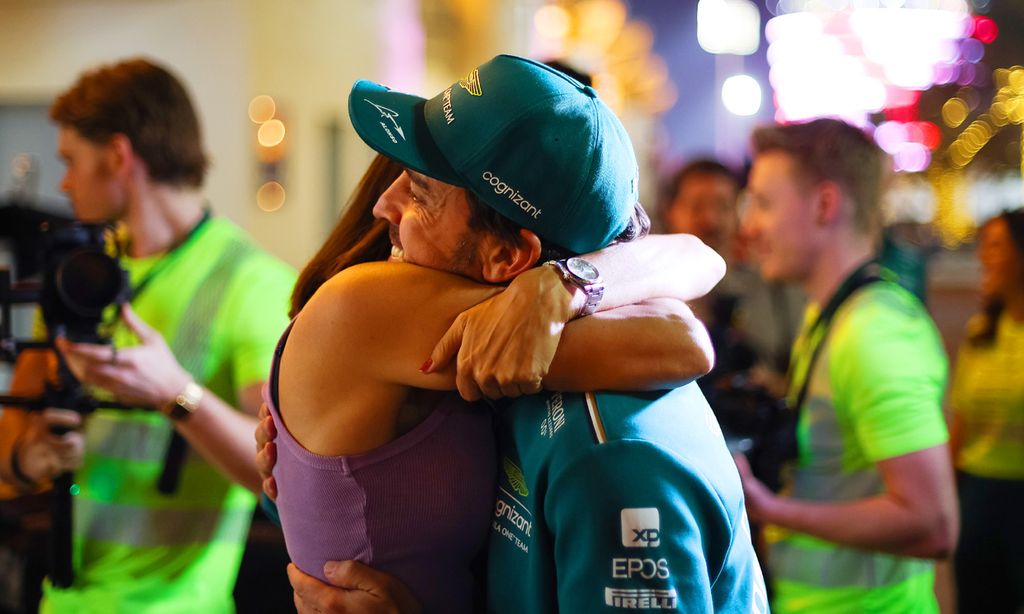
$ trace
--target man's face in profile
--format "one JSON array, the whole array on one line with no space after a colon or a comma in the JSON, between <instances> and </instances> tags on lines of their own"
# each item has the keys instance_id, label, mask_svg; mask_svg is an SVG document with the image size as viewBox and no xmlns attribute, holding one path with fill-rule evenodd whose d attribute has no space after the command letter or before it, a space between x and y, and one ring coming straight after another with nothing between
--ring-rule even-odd
<instances>
[{"instance_id":1,"label":"man's face in profile","mask_svg":"<svg viewBox=\"0 0 1024 614\"><path fill-rule=\"evenodd\" d=\"M58 134L57 155L65 163L65 173L60 183L61 190L66 193L71 201L76 218L85 222L108 222L117 220L123 214L123 191L115 175L113 168L113 159L114 153L112 144L98 144L82 136L76 129L60 125Z\"/></svg>"},{"instance_id":2,"label":"man's face in profile","mask_svg":"<svg viewBox=\"0 0 1024 614\"><path fill-rule=\"evenodd\" d=\"M465 190L406 169L379 198L373 209L374 217L389 221L392 251L389 261L400 261L463 275L480 280L479 256L477 252L477 239L469 227L470 210Z\"/></svg>"},{"instance_id":3,"label":"man's face in profile","mask_svg":"<svg viewBox=\"0 0 1024 614\"><path fill-rule=\"evenodd\" d=\"M742 231L749 244L752 255L760 266L761 274L766 280L799 283L808 276L815 266L817 236L813 204L815 187L801 177L795 160L787 153L772 150L758 154L752 166L748 187L749 202L745 212Z\"/></svg>"}]
</instances>

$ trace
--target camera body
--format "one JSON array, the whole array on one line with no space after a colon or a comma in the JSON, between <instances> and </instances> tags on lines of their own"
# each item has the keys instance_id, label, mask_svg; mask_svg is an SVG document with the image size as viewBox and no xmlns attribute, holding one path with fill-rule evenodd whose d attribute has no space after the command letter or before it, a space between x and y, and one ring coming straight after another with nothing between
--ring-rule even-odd
<instances>
[{"instance_id":1,"label":"camera body","mask_svg":"<svg viewBox=\"0 0 1024 614\"><path fill-rule=\"evenodd\" d=\"M730 452L745 454L755 476L775 492L782 487L782 474L786 465L797 457L796 429L797 413L787 406L784 400L777 397L751 377L759 360L758 354L737 323L740 297L722 292L711 295L707 324L716 355L716 364L712 371L698 382L721 427ZM771 366L783 372L789 355L769 357Z\"/></svg>"},{"instance_id":2,"label":"camera body","mask_svg":"<svg viewBox=\"0 0 1024 614\"><path fill-rule=\"evenodd\" d=\"M120 265L118 259L108 251L108 233L112 232L108 225L75 222L68 224L52 226L43 230L44 269L42 286L38 302L51 338L60 333L74 342L103 343L108 337L101 327L106 310L129 299L130 289L127 273Z\"/></svg>"},{"instance_id":3,"label":"camera body","mask_svg":"<svg viewBox=\"0 0 1024 614\"><path fill-rule=\"evenodd\" d=\"M13 343L10 328L10 309L13 304L37 303L51 338L62 334L74 341L102 343L107 339L101 325L107 310L128 300L131 292L127 272L121 267L111 239L113 230L108 224L89 224L49 214L15 203L0 208L0 236L11 238L18 277L24 279L41 273L41 283L23 282L11 286L9 273L5 271L5 282L0 290L0 306L3 310L2 337L8 348L23 345Z\"/></svg>"},{"instance_id":4,"label":"camera body","mask_svg":"<svg viewBox=\"0 0 1024 614\"><path fill-rule=\"evenodd\" d=\"M705 392L719 422L731 452L745 454L754 476L776 493L782 486L782 477L785 466L797 457L797 446L796 433L797 413L788 407L785 401L774 396L761 386L752 383L745 372L736 372L719 377Z\"/></svg>"}]
</instances>

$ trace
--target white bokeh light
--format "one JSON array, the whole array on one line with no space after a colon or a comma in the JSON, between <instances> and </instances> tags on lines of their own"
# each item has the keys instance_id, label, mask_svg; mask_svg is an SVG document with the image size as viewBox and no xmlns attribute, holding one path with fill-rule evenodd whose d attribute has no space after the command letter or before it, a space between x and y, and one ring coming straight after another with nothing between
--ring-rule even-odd
<instances>
[{"instance_id":1,"label":"white bokeh light","mask_svg":"<svg viewBox=\"0 0 1024 614\"><path fill-rule=\"evenodd\" d=\"M727 110L736 115L743 116L750 116L757 113L761 105L762 93L760 84L751 76L744 74L730 76L724 82L722 88L722 101Z\"/></svg>"},{"instance_id":2,"label":"white bokeh light","mask_svg":"<svg viewBox=\"0 0 1024 614\"><path fill-rule=\"evenodd\" d=\"M884 109L915 105L919 92L938 82L971 82L970 64L956 69L961 59L961 39L969 34L971 18L962 0L891 0L831 1L787 0L778 4L779 15L768 21L765 33L770 44L767 55L770 66L770 80L777 106L776 119L783 122L805 120L822 116L840 117L861 126L870 124L869 116ZM982 54L971 46L972 58Z\"/></svg>"},{"instance_id":3,"label":"white bokeh light","mask_svg":"<svg viewBox=\"0 0 1024 614\"><path fill-rule=\"evenodd\" d=\"M713 54L725 54L750 55L756 52L760 44L760 12L755 3L748 0L699 0L697 7L697 32L698 44L706 51Z\"/></svg>"}]
</instances>

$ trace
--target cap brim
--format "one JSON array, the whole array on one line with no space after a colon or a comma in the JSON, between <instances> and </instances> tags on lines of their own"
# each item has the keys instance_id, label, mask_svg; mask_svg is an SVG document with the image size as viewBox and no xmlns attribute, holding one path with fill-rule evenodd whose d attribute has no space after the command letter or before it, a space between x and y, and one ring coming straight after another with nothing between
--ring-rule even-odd
<instances>
[{"instance_id":1,"label":"cap brim","mask_svg":"<svg viewBox=\"0 0 1024 614\"><path fill-rule=\"evenodd\" d=\"M440 152L428 129L424 115L425 98L393 91L382 85L361 79L353 85L348 104L350 119L358 135L374 150L417 172L450 184L461 185L465 183Z\"/></svg>"}]
</instances>

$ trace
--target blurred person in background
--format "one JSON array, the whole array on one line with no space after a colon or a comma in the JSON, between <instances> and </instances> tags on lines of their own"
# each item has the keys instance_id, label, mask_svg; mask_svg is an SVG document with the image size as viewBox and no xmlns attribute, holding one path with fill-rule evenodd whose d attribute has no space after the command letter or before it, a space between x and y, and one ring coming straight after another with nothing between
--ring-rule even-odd
<instances>
[{"instance_id":1,"label":"blurred person in background","mask_svg":"<svg viewBox=\"0 0 1024 614\"><path fill-rule=\"evenodd\" d=\"M987 221L980 229L977 255L982 267L981 291L986 307L968 322L966 342L960 347L950 395L953 412L950 438L958 483L962 529L954 562L959 612L1014 613L1024 612L1024 523L1020 520L1024 504L1024 380L1021 376L1024 365L1024 209L1003 213Z\"/></svg>"},{"instance_id":2,"label":"blurred person in background","mask_svg":"<svg viewBox=\"0 0 1024 614\"><path fill-rule=\"evenodd\" d=\"M741 182L737 174L717 160L706 158L690 161L675 173L665 188L660 217L667 232L694 234L727 260L726 276L709 294L689 303L694 312L708 327L716 357L714 370L698 382L726 430L728 437L748 437L757 433L741 432L750 426L750 413L771 415L778 400L784 395L790 347L799 324L805 299L800 289L793 285L764 279L750 260L747 247L738 232Z\"/></svg>"},{"instance_id":3,"label":"blurred person in background","mask_svg":"<svg viewBox=\"0 0 1024 614\"><path fill-rule=\"evenodd\" d=\"M86 72L51 105L50 116L59 126L58 154L68 166L60 187L69 195L76 217L85 222L120 222L127 235L125 266L134 292L130 306L124 306L110 346L75 343L59 337L56 343L78 380L138 410L99 410L84 420L85 461L75 476L80 491L74 498L74 584L67 590L45 584L42 612L233 612L233 590L260 480L250 449L262 387L279 333L286 324L287 301L294 279L293 270L256 247L235 224L211 215L201 190L207 167L198 118L183 84L165 68L143 59L132 59ZM21 411L5 410L0 429L8 443L0 454L19 485L26 491L37 489L57 472L75 466L65 441L48 435L47 425L72 426L65 413L43 413L28 417ZM15 367L13 389L38 390L49 372L47 351L22 356ZM156 490L168 445L176 433L189 444L176 489L167 494Z\"/></svg>"},{"instance_id":4,"label":"blurred person in background","mask_svg":"<svg viewBox=\"0 0 1024 614\"><path fill-rule=\"evenodd\" d=\"M809 298L804 325L794 345L788 403L798 412L797 457L783 495L776 495L753 476L744 457L737 456L751 519L769 524L770 564L774 580L773 610L777 612L936 612L933 560L951 555L958 529L954 482L947 449L947 434L941 405L948 367L937 330L920 301L899 285L876 262L881 230L880 198L889 162L880 149L863 131L837 120L823 119L807 123L759 128L753 135L754 158L749 185L750 202L743 227L765 279L800 284Z\"/></svg>"}]
</instances>

